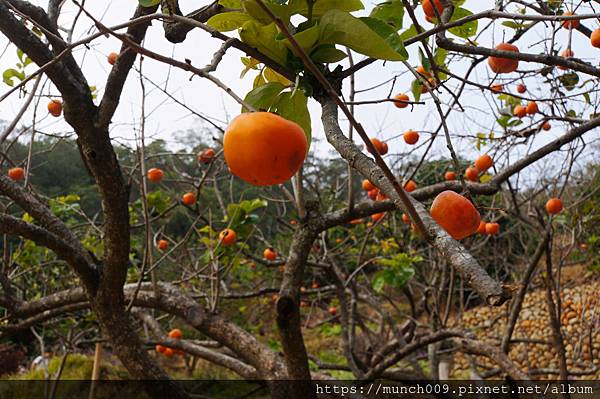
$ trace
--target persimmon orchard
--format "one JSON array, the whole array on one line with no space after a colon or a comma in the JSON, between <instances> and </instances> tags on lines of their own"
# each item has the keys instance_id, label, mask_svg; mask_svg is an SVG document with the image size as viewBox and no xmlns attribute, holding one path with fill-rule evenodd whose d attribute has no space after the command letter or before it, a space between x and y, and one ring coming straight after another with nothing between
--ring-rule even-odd
<instances>
[{"instance_id":1,"label":"persimmon orchard","mask_svg":"<svg viewBox=\"0 0 600 399\"><path fill-rule=\"evenodd\" d=\"M273 399L317 398L313 380L399 381L497 378L514 380L600 378L600 341L598 297L590 297L600 269L600 171L599 162L600 5L589 1L517 1L383 0L378 4L357 0L208 0L195 10L176 0L120 0L117 11L74 0L0 0L1 63L0 188L0 344L33 356L50 347L65 358L55 378L68 368L67 355L81 355L97 372L110 360L132 379L163 382L145 388L150 398L191 398L180 382L182 368L197 379L218 376L260 381ZM568 268L579 267L584 281L564 283ZM181 120L197 120L184 138L176 132ZM543 292L542 310L527 308L539 292ZM187 95L170 83L179 78Z\"/></svg>"}]
</instances>

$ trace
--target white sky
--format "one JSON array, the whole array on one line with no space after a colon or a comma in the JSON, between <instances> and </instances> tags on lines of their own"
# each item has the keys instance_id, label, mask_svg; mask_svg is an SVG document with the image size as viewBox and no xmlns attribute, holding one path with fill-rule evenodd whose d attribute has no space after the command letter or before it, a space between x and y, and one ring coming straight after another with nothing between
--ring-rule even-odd
<instances>
[{"instance_id":1,"label":"white sky","mask_svg":"<svg viewBox=\"0 0 600 399\"><path fill-rule=\"evenodd\" d=\"M146 58L143 66L144 74L156 84L166 88L174 96L196 111L212 117L222 125L239 112L240 106L209 81L196 77L190 81L190 74ZM438 125L440 119L429 96L425 95L426 106L416 106L414 111L397 109L390 103L359 106L356 110L357 118L372 135L389 140L390 153L405 154L412 150L417 155L421 149L407 146L400 137L408 128L429 133ZM453 113L449 121L451 132L456 136L454 143L459 154L474 157L477 153L472 138L460 139L459 136L474 136L477 132L501 131L495 123L492 111L497 105L489 94L483 97L479 89L468 88L461 102L466 111ZM165 140L174 146L178 144L175 132L201 126L198 121L189 111L173 102L150 84L146 84L147 91L146 108L149 115L146 124L147 135ZM208 63L222 42L197 29L191 32L183 44L173 45L164 38L161 23L154 23L147 35L145 46L164 55L170 55L179 60L190 59L195 66L202 67ZM74 51L90 84L97 87L101 96L110 65L105 61L108 52L120 50L118 39L102 37L92 43L89 48L81 47ZM132 71L112 125L112 137L132 139L134 130L139 124L141 97L139 79L136 73ZM410 77L401 63L388 62L385 66L380 62L367 67L356 75L357 89L369 87L385 81L400 73L393 92L410 92ZM86 9L108 26L124 22L132 16L137 0L86 1ZM255 74L251 72L243 79L238 79L242 67L239 50L231 49L215 74L242 97L250 90ZM64 121L47 116L46 106L47 98L43 98L37 106L36 128L49 133L61 133L71 130ZM551 26L540 26L517 43L523 52L541 53L547 44L541 39L551 36ZM591 47L587 38L578 32L573 32L572 45L575 55L596 65L600 50ZM554 122L552 131L538 135L532 146L521 146L511 154L513 161L523 151L534 149L563 133L566 127ZM501 41L504 34L508 39L514 32L500 25L500 20L477 40L480 45L490 46ZM16 92L0 105L0 120L11 120L24 101ZM17 63L14 47L7 47L7 40L0 34L0 64L3 70ZM357 95L357 100L385 99L391 89L388 83L378 89ZM319 106L313 102L310 106L313 123L313 137L323 138ZM550 95L547 85L535 87L536 77L526 81L531 97L546 98ZM89 19L82 16L73 40L80 39L95 30ZM491 77L487 62L482 62L471 77L487 85ZM474 12L493 7L494 1L467 0L464 7ZM77 7L67 0L59 23L68 27ZM180 0L183 13L189 12L210 1ZM444 137L440 134L434 146L434 157L447 156ZM323 140L312 145L312 150L323 156L330 155L331 146ZM565 47L568 41L568 32L561 28L554 39L557 47ZM459 74L465 71L468 61L461 61L450 64L451 71ZM409 48L411 64L417 67L416 44ZM23 119L27 125L32 122L34 106ZM46 85L43 94L57 96L56 90ZM521 63L520 69L533 70L538 65ZM0 81L0 96L10 88ZM593 29L597 28L597 21L586 21L586 25ZM439 95L445 103L452 98L444 92ZM591 132L585 138L598 139L598 132ZM580 95L572 108L578 110L582 99ZM375 2L363 0L368 11ZM589 8L580 8L577 13L594 12ZM504 155L497 157L498 163L508 162ZM457 80L449 82L448 87L458 87ZM488 20L480 21L479 30L488 24ZM45 8L47 1L32 1ZM405 14L405 27L410 26L409 17ZM597 96L592 94L592 104L598 104ZM546 167L543 161L535 165L538 169ZM32 72L37 68L32 64L27 71ZM428 137L424 132L419 145ZM516 74L510 74L506 79L514 79ZM581 74L581 82L589 78ZM543 112L547 104L539 104ZM424 18L420 8L417 15ZM362 56L356 55L354 60L360 60ZM506 87L514 91L514 84ZM591 110L587 110L583 115L588 116Z\"/></svg>"}]
</instances>

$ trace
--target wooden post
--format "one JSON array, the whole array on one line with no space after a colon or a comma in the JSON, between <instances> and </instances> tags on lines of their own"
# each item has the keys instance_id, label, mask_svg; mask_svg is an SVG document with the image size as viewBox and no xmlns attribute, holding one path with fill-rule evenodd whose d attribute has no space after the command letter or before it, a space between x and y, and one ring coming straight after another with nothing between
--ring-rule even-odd
<instances>
[{"instance_id":1,"label":"wooden post","mask_svg":"<svg viewBox=\"0 0 600 399\"><path fill-rule=\"evenodd\" d=\"M101 343L97 341L95 348L94 360L92 373L91 380L90 390L89 392L88 399L93 399L95 395L96 381L99 380L100 374L100 366L102 355L101 357L102 350Z\"/></svg>"}]
</instances>

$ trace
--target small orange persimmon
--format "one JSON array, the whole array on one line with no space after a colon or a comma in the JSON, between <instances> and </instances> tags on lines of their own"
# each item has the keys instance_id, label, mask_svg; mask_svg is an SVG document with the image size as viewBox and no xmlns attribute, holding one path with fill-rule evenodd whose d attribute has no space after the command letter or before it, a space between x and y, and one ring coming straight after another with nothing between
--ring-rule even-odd
<instances>
[{"instance_id":1,"label":"small orange persimmon","mask_svg":"<svg viewBox=\"0 0 600 399\"><path fill-rule=\"evenodd\" d=\"M494 235L497 234L500 228L500 225L497 223L486 223L485 226L485 230L486 234L490 235Z\"/></svg>"},{"instance_id":2,"label":"small orange persimmon","mask_svg":"<svg viewBox=\"0 0 600 399\"><path fill-rule=\"evenodd\" d=\"M191 206L195 204L197 199L195 194L193 192L189 192L185 194L184 194L182 198L182 203L186 205Z\"/></svg>"},{"instance_id":3,"label":"small orange persimmon","mask_svg":"<svg viewBox=\"0 0 600 399\"><path fill-rule=\"evenodd\" d=\"M600 48L600 29L596 29L591 33L590 38L591 45L596 48Z\"/></svg>"},{"instance_id":4,"label":"small orange persimmon","mask_svg":"<svg viewBox=\"0 0 600 399\"><path fill-rule=\"evenodd\" d=\"M475 166L469 166L465 171L465 178L470 181L475 182L479 181L478 180L479 171L477 167Z\"/></svg>"},{"instance_id":5,"label":"small orange persimmon","mask_svg":"<svg viewBox=\"0 0 600 399\"><path fill-rule=\"evenodd\" d=\"M215 156L215 150L211 148L207 148L201 152L197 155L198 162L204 164L208 164L212 162Z\"/></svg>"},{"instance_id":6,"label":"small orange persimmon","mask_svg":"<svg viewBox=\"0 0 600 399\"><path fill-rule=\"evenodd\" d=\"M510 73L516 71L520 62L516 59L506 58L491 56L488 59L488 63L493 72L498 74L505 73ZM499 43L495 48L495 50L503 51L507 51L519 53L518 47L508 43Z\"/></svg>"},{"instance_id":7,"label":"small orange persimmon","mask_svg":"<svg viewBox=\"0 0 600 399\"><path fill-rule=\"evenodd\" d=\"M157 242L157 248L162 251L168 249L169 245L169 244L167 240L162 239Z\"/></svg>"},{"instance_id":8,"label":"small orange persimmon","mask_svg":"<svg viewBox=\"0 0 600 399\"><path fill-rule=\"evenodd\" d=\"M413 145L417 143L419 139L419 133L411 129L403 134L404 141L409 145Z\"/></svg>"},{"instance_id":9,"label":"small orange persimmon","mask_svg":"<svg viewBox=\"0 0 600 399\"><path fill-rule=\"evenodd\" d=\"M266 248L263 253L263 257L267 260L269 261L273 261L277 259L277 252L272 248Z\"/></svg>"},{"instance_id":10,"label":"small orange persimmon","mask_svg":"<svg viewBox=\"0 0 600 399\"><path fill-rule=\"evenodd\" d=\"M9 178L14 181L19 181L24 179L25 177L25 172L23 168L19 167L17 167L9 169L8 174Z\"/></svg>"},{"instance_id":11,"label":"small orange persimmon","mask_svg":"<svg viewBox=\"0 0 600 399\"><path fill-rule=\"evenodd\" d=\"M447 171L444 176L444 179L447 181L451 181L456 180L456 173L453 171Z\"/></svg>"},{"instance_id":12,"label":"small orange persimmon","mask_svg":"<svg viewBox=\"0 0 600 399\"><path fill-rule=\"evenodd\" d=\"M378 222L380 220L385 216L385 212L380 212L382 213L377 213L372 215L371 218L374 222Z\"/></svg>"},{"instance_id":13,"label":"small orange persimmon","mask_svg":"<svg viewBox=\"0 0 600 399\"><path fill-rule=\"evenodd\" d=\"M542 125L542 129L545 131L549 131L551 128L551 124L547 121L545 121Z\"/></svg>"},{"instance_id":14,"label":"small orange persimmon","mask_svg":"<svg viewBox=\"0 0 600 399\"><path fill-rule=\"evenodd\" d=\"M159 168L152 168L148 170L147 175L148 180L152 182L160 182L164 176L164 172Z\"/></svg>"},{"instance_id":15,"label":"small orange persimmon","mask_svg":"<svg viewBox=\"0 0 600 399\"><path fill-rule=\"evenodd\" d=\"M523 84L519 84L517 87L517 92L521 94L525 93L527 90L526 86Z\"/></svg>"},{"instance_id":16,"label":"small orange persimmon","mask_svg":"<svg viewBox=\"0 0 600 399\"><path fill-rule=\"evenodd\" d=\"M430 18L436 18L437 16L434 7L436 8L439 15L441 15L443 10L443 6L440 0L423 0L422 4L423 10L426 16Z\"/></svg>"},{"instance_id":17,"label":"small orange persimmon","mask_svg":"<svg viewBox=\"0 0 600 399\"><path fill-rule=\"evenodd\" d=\"M527 114L527 109L526 107L521 105L517 105L513 110L513 115L519 118L522 118L526 116Z\"/></svg>"},{"instance_id":18,"label":"small orange persimmon","mask_svg":"<svg viewBox=\"0 0 600 399\"><path fill-rule=\"evenodd\" d=\"M219 233L219 241L225 246L231 245L235 243L237 238L237 235L235 231L231 229L227 228L228 229L225 229Z\"/></svg>"},{"instance_id":19,"label":"small orange persimmon","mask_svg":"<svg viewBox=\"0 0 600 399\"><path fill-rule=\"evenodd\" d=\"M480 172L484 172L493 166L493 160L490 155L486 154L484 154L477 158L475 162L475 166Z\"/></svg>"},{"instance_id":20,"label":"small orange persimmon","mask_svg":"<svg viewBox=\"0 0 600 399\"><path fill-rule=\"evenodd\" d=\"M532 115L533 115L539 112L539 109L537 103L534 101L530 101L527 105L526 110L527 114Z\"/></svg>"},{"instance_id":21,"label":"small orange persimmon","mask_svg":"<svg viewBox=\"0 0 600 399\"><path fill-rule=\"evenodd\" d=\"M552 198L547 201L546 205L546 209L549 214L553 215L557 214L561 212L563 208L563 204L561 199L557 198Z\"/></svg>"},{"instance_id":22,"label":"small orange persimmon","mask_svg":"<svg viewBox=\"0 0 600 399\"><path fill-rule=\"evenodd\" d=\"M413 180L409 180L404 184L404 188L406 192L410 192L414 191L417 187L417 185Z\"/></svg>"},{"instance_id":23,"label":"small orange persimmon","mask_svg":"<svg viewBox=\"0 0 600 399\"><path fill-rule=\"evenodd\" d=\"M398 108L404 108L408 107L409 96L403 93L399 94L394 97L394 105Z\"/></svg>"},{"instance_id":24,"label":"small orange persimmon","mask_svg":"<svg viewBox=\"0 0 600 399\"><path fill-rule=\"evenodd\" d=\"M49 102L47 106L48 111L51 115L55 117L59 117L61 115L62 111L62 102L59 100L54 99Z\"/></svg>"},{"instance_id":25,"label":"small orange persimmon","mask_svg":"<svg viewBox=\"0 0 600 399\"><path fill-rule=\"evenodd\" d=\"M572 19L570 20L563 20L562 25L563 28L568 29L577 29L580 25L580 21L576 19ZM574 16L575 14L571 11L566 11L561 15L566 16Z\"/></svg>"},{"instance_id":26,"label":"small orange persimmon","mask_svg":"<svg viewBox=\"0 0 600 399\"><path fill-rule=\"evenodd\" d=\"M486 233L486 222L484 221L480 221L479 228L478 226L477 233L480 234L485 235Z\"/></svg>"},{"instance_id":27,"label":"small orange persimmon","mask_svg":"<svg viewBox=\"0 0 600 399\"><path fill-rule=\"evenodd\" d=\"M494 84L490 86L490 89L492 92L497 94L502 92L504 89L503 85L501 84Z\"/></svg>"},{"instance_id":28,"label":"small orange persimmon","mask_svg":"<svg viewBox=\"0 0 600 399\"><path fill-rule=\"evenodd\" d=\"M376 188L376 187L370 180L366 179L362 181L362 186L363 190L368 191L370 191Z\"/></svg>"},{"instance_id":29,"label":"small orange persimmon","mask_svg":"<svg viewBox=\"0 0 600 399\"><path fill-rule=\"evenodd\" d=\"M177 328L174 328L176 329L172 329L168 334L169 339L170 338L177 339L181 339L183 336L183 334L181 330Z\"/></svg>"},{"instance_id":30,"label":"small orange persimmon","mask_svg":"<svg viewBox=\"0 0 600 399\"><path fill-rule=\"evenodd\" d=\"M374 201L376 200L379 194L379 189L375 188L376 189L370 190L368 192L368 198L369 198Z\"/></svg>"},{"instance_id":31,"label":"small orange persimmon","mask_svg":"<svg viewBox=\"0 0 600 399\"><path fill-rule=\"evenodd\" d=\"M164 352L163 353L167 358L173 357L174 353L174 350L170 348L165 348Z\"/></svg>"},{"instance_id":32,"label":"small orange persimmon","mask_svg":"<svg viewBox=\"0 0 600 399\"><path fill-rule=\"evenodd\" d=\"M373 145L377 151L380 155L384 155L387 154L388 150L388 147L386 143L379 140L380 139L375 138L371 138L371 141Z\"/></svg>"},{"instance_id":33,"label":"small orange persimmon","mask_svg":"<svg viewBox=\"0 0 600 399\"><path fill-rule=\"evenodd\" d=\"M114 65L117 61L119 57L119 54L115 52L111 52L107 57L107 60L110 65Z\"/></svg>"}]
</instances>

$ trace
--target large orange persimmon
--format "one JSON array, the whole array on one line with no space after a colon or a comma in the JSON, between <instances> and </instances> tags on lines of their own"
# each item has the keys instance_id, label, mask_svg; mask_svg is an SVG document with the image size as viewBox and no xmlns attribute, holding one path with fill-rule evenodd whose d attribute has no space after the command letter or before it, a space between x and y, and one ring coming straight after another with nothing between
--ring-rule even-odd
<instances>
[{"instance_id":1,"label":"large orange persimmon","mask_svg":"<svg viewBox=\"0 0 600 399\"><path fill-rule=\"evenodd\" d=\"M430 212L434 220L447 232L455 239L459 240L467 237L475 233L479 228L481 219L479 213L471 201L461 195L449 190L439 194L433 201Z\"/></svg>"},{"instance_id":2,"label":"large orange persimmon","mask_svg":"<svg viewBox=\"0 0 600 399\"><path fill-rule=\"evenodd\" d=\"M300 126L275 114L266 112L255 112L238 115L230 124L225 133L223 143L224 157L232 174L253 185L262 186L281 184L287 181L299 170L305 159L308 149L307 139L303 130Z\"/></svg>"},{"instance_id":3,"label":"large orange persimmon","mask_svg":"<svg viewBox=\"0 0 600 399\"><path fill-rule=\"evenodd\" d=\"M486 154L484 154L477 158L475 162L475 166L479 171L484 172L493 166L493 160L490 155Z\"/></svg>"},{"instance_id":4,"label":"large orange persimmon","mask_svg":"<svg viewBox=\"0 0 600 399\"><path fill-rule=\"evenodd\" d=\"M493 72L500 74L503 73L510 73L516 71L520 62L516 59L512 59L492 56L489 56L488 63ZM509 51L519 53L518 47L508 43L501 43L495 47L496 50L505 51Z\"/></svg>"}]
</instances>

